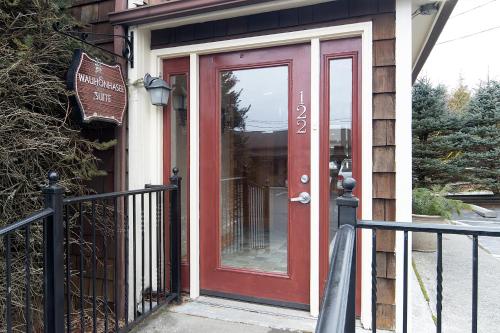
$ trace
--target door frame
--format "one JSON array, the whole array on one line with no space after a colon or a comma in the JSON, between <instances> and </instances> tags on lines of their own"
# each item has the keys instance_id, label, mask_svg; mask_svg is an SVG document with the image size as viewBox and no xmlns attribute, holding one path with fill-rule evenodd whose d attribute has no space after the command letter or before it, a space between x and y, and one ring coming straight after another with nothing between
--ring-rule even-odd
<instances>
[{"instance_id":1,"label":"door frame","mask_svg":"<svg viewBox=\"0 0 500 333\"><path fill-rule=\"evenodd\" d=\"M327 41L321 44L321 85L320 134L321 138L320 147L320 176L322 180L320 187L320 284L321 299L328 275L329 267L329 215L330 189L326 184L329 177L329 149L330 97L330 69L329 64L330 60L343 59L352 59L352 106L351 113L353 177L356 181L355 196L362 199L363 179L362 174L363 158L363 147L361 143L362 123L363 118L360 94L362 83L362 46L359 37L337 40L334 44ZM362 271L361 258L357 258L356 269L361 274L356 274L356 290L361 290L361 279ZM361 294L356 292L356 316L361 314ZM357 229L357 251L361 251L362 238L362 231ZM363 208L361 199L358 208L358 218L362 218L361 212Z\"/></svg>"},{"instance_id":2,"label":"door frame","mask_svg":"<svg viewBox=\"0 0 500 333\"><path fill-rule=\"evenodd\" d=\"M310 112L311 126L311 196L319 199L320 193L319 185L320 145L319 127L320 119L320 41L351 37L362 37L362 70L363 74L361 98L362 102L362 144L363 149L362 158L365 162L362 167L363 189L362 193L363 209L360 216L364 219L371 219L372 213L372 64L372 21L362 22L342 25L250 37L151 50L147 43L150 37L150 28L135 27L131 29L135 37L136 49L139 53L134 68L129 68L129 78L141 78L146 71L153 74L162 73L162 59L190 56L190 79L191 87L190 104L191 108L190 119L190 192L189 196L190 206L190 297L195 298L200 295L199 278L199 155L199 56L205 54L310 42L311 46L311 108ZM319 242L320 238L319 223L320 211L319 200L314 200L311 204L311 218L310 309L311 315L315 316L319 314L320 299L319 274ZM129 113L138 115L146 109L153 119L162 123L162 114L155 107L150 105L146 94L137 88L132 88L133 92L141 95L141 100L132 99L129 105ZM370 314L370 278L364 270L362 278L362 317L367 318ZM365 236L362 243L362 267L370 267L371 263L370 249L371 245L371 237ZM150 137L157 137L156 144L161 145L162 131L160 127ZM162 174L161 163L153 167L158 175Z\"/></svg>"},{"instance_id":3,"label":"door frame","mask_svg":"<svg viewBox=\"0 0 500 333\"><path fill-rule=\"evenodd\" d=\"M199 97L204 107L200 114L201 124L200 132L204 138L200 148L201 160L203 161L200 188L204 190L200 195L201 227L200 248L206 254L201 260L201 271L200 282L203 294L223 294L227 297L241 299L258 299L260 303L279 304L302 309L309 309L308 285L310 281L309 266L310 257L308 253L310 248L305 243L302 251L299 247L303 240L302 235L309 243L309 206L298 203L288 203L287 228L287 253L288 269L286 273L275 273L237 267L222 267L220 255L221 251L219 227L220 220L220 210L213 207L220 207L221 144L220 139L221 126L220 117L220 71L270 68L279 66L288 68L287 102L288 106L287 114L288 126L287 144L288 153L296 153L300 150L310 151L309 135L296 134L295 115L295 106L301 103L298 91L303 91L306 110L309 109L310 83L308 78L302 79L303 73L309 71L310 43L301 43L270 48L245 51L244 59L241 59L243 51L205 55L200 61L200 78L203 83L200 87L206 89ZM287 158L288 195L296 195L302 191L309 191L309 184L299 183L300 175L309 172L311 159ZM310 131L310 122L306 122L306 134ZM299 218L293 221L293 216L301 216L305 219ZM302 268L299 264L308 265ZM249 287L258 285L258 288Z\"/></svg>"},{"instance_id":4,"label":"door frame","mask_svg":"<svg viewBox=\"0 0 500 333\"><path fill-rule=\"evenodd\" d=\"M187 167L186 178L181 180L181 186L183 190L189 189L190 179L190 157L189 153L190 149L190 109L189 100L190 88L189 57L178 57L180 58L165 59L162 61L163 77L170 83L170 76L181 75L186 75L187 87L187 125L187 154L186 163ZM169 178L172 173L172 168L177 166L171 164L171 137L170 133L171 117L163 117L163 176L164 184L170 184ZM183 291L189 292L189 280L190 272L189 268L190 256L190 234L189 230L190 226L190 211L189 190L188 190L186 204L187 204L186 217L187 224L186 227L186 236L187 242L186 261L181 260L181 287ZM164 107L163 112L167 116L171 109L173 99L169 98L168 104ZM174 69L168 69L167 66L172 66ZM169 250L165 243L167 254Z\"/></svg>"}]
</instances>

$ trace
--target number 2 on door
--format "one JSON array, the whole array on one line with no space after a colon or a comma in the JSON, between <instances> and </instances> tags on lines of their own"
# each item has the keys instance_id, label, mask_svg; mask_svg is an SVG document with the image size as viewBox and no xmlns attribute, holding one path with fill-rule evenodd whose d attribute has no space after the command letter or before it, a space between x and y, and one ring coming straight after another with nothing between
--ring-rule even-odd
<instances>
[{"instance_id":1,"label":"number 2 on door","mask_svg":"<svg viewBox=\"0 0 500 333\"><path fill-rule=\"evenodd\" d=\"M306 134L307 118L307 108L304 102L303 95L303 91L300 91L300 102L296 109L298 113L298 116L296 117L297 121L296 123L298 127L297 132L297 134Z\"/></svg>"}]
</instances>

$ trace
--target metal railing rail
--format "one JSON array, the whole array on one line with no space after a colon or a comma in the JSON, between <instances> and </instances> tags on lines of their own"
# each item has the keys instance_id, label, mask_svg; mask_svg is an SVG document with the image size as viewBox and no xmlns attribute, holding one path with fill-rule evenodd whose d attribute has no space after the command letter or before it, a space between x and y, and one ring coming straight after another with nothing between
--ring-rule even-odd
<instances>
[{"instance_id":1,"label":"metal railing rail","mask_svg":"<svg viewBox=\"0 0 500 333\"><path fill-rule=\"evenodd\" d=\"M16 236L21 236L24 240L24 260L25 268L23 280L25 281L24 286L25 290L24 297L24 308L25 332L31 332L32 313L31 304L31 273L30 266L31 250L29 246L31 231L35 224L40 224L42 227L49 226L54 215L54 210L51 208L45 208L27 217L0 229L0 236L3 240L5 248L5 274L1 274L5 276L5 311L3 312L5 316L4 321L6 332L12 332L14 324L12 318L13 315L12 306L12 239ZM50 253L48 247L44 247L44 251L48 256ZM50 298L50 294L46 290L46 295ZM45 241L43 245L48 245ZM44 269L44 274L47 272Z\"/></svg>"},{"instance_id":2,"label":"metal railing rail","mask_svg":"<svg viewBox=\"0 0 500 333\"><path fill-rule=\"evenodd\" d=\"M69 198L64 198L64 189L58 184L59 176L54 172L49 173L49 185L42 190L45 208L23 219L0 229L0 239L4 242L6 257L5 273L0 275L5 277L5 308L1 310L6 332L19 331L29 332L40 331L54 333L91 331L96 332L126 332L161 306L174 301L180 301L181 285L181 206L181 179L178 175L178 169L174 168L169 185L148 186L144 189L100 194ZM30 294L31 284L30 259L32 255L30 230L35 227L43 228L43 239L40 246L43 258L43 291L37 302L43 304L43 322L34 323L32 317L34 296ZM21 293L17 298L24 298L23 319L12 311L12 296L14 292ZM25 266L25 277L13 276L11 268L13 251L19 265L20 259ZM24 277L25 285L24 290L11 290L12 278L20 280ZM24 239L24 247L17 247L12 244L22 243L19 239ZM129 305L129 297L133 303Z\"/></svg>"},{"instance_id":3,"label":"metal railing rail","mask_svg":"<svg viewBox=\"0 0 500 333\"><path fill-rule=\"evenodd\" d=\"M346 225L355 229L370 229L372 242L371 253L371 329L373 333L377 332L377 231L385 230L403 233L403 277L402 332L408 332L408 290L409 268L409 240L413 232L422 232L435 234L437 247L436 258L436 332L442 333L443 285L443 235L463 235L472 237L472 292L471 321L472 325L471 332L478 333L478 258L479 237L500 237L500 228L468 226L459 225L425 224L416 224L405 222L368 221L358 221L356 217L356 208L359 201L351 194L356 183L353 178L344 180L344 194L337 199L339 219L339 230L334 240L337 244L337 238L345 237L343 230ZM343 266L348 261L341 256L336 255L335 251L340 252L348 250L336 248L334 252L330 266L330 274L325 289L325 297L316 333L335 332L354 332L353 327L347 328L336 327L336 330L329 330L323 323L325 316L329 316L331 321L339 316L339 311L331 310L341 304L347 304L348 300L355 294L355 258L351 261L352 277L348 292L342 289L347 287L346 283L338 284L335 279L347 280L348 272ZM355 253L356 244L348 242L342 242L343 247L352 247L352 252ZM350 312L350 304L345 311L341 312L340 320ZM353 326L355 322L354 316L350 320ZM334 272L340 268L340 272Z\"/></svg>"},{"instance_id":4,"label":"metal railing rail","mask_svg":"<svg viewBox=\"0 0 500 333\"><path fill-rule=\"evenodd\" d=\"M316 332L355 332L355 294L349 284L355 283L355 278L352 269L355 258L354 243L355 245L355 230L353 226L349 225L342 225L336 233L333 243L332 257L330 261L330 270L327 284L325 288L324 302L322 310L318 320Z\"/></svg>"}]
</instances>

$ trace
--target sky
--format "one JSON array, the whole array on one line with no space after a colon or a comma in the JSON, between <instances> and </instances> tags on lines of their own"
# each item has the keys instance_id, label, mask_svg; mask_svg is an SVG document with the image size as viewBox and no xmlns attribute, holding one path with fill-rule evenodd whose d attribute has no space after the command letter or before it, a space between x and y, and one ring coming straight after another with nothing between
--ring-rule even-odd
<instances>
[{"instance_id":1,"label":"sky","mask_svg":"<svg viewBox=\"0 0 500 333\"><path fill-rule=\"evenodd\" d=\"M276 67L258 68L231 71L238 81L232 89L234 91L241 91L240 100L240 104L241 108L250 106L250 110L246 115L245 126L245 131L269 132L286 130L288 127L288 66L274 66Z\"/></svg>"},{"instance_id":2,"label":"sky","mask_svg":"<svg viewBox=\"0 0 500 333\"><path fill-rule=\"evenodd\" d=\"M489 79L500 80L500 0L459 0L444 29L421 72L419 77L427 77L434 83L444 84L451 89L456 88L461 76L466 85L473 89L482 81Z\"/></svg>"}]
</instances>

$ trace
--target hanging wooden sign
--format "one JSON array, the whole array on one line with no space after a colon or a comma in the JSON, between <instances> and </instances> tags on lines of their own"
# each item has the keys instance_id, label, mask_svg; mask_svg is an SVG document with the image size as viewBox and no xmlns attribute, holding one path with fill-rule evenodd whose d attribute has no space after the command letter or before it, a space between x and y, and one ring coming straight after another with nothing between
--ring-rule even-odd
<instances>
[{"instance_id":1,"label":"hanging wooden sign","mask_svg":"<svg viewBox=\"0 0 500 333\"><path fill-rule=\"evenodd\" d=\"M74 91L77 104L83 119L86 123L97 120L111 122L121 125L127 105L127 90L120 65L109 65L91 57L81 50L75 50L72 63L67 75L67 84L69 89Z\"/></svg>"}]
</instances>

